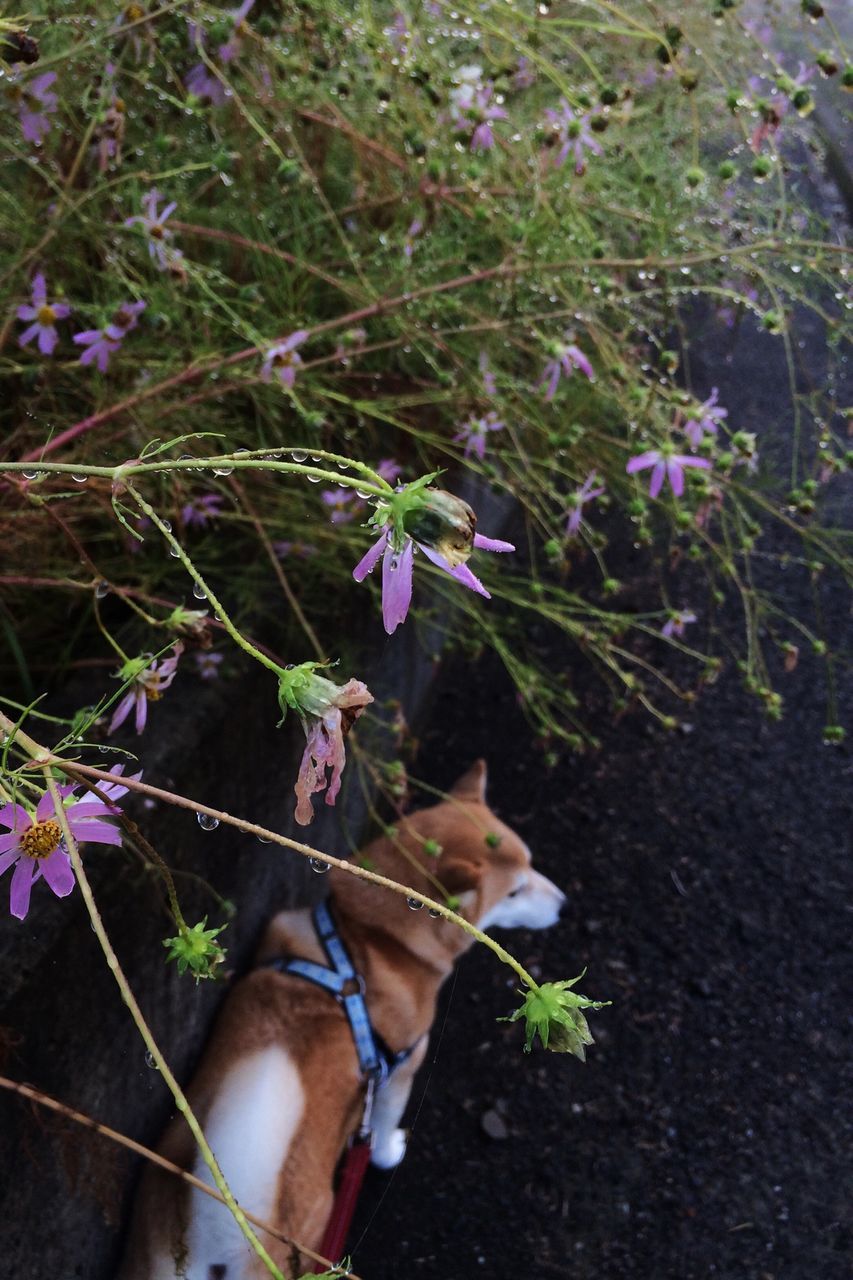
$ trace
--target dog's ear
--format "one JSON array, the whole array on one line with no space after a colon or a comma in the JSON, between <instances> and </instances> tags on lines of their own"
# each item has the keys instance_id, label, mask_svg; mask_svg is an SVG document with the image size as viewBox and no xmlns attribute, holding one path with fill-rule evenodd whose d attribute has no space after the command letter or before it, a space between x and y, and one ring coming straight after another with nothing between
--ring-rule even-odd
<instances>
[{"instance_id":1,"label":"dog's ear","mask_svg":"<svg viewBox=\"0 0 853 1280\"><path fill-rule=\"evenodd\" d=\"M485 804L487 780L487 766L485 760L480 758L471 767L455 784L449 793L458 800Z\"/></svg>"},{"instance_id":2,"label":"dog's ear","mask_svg":"<svg viewBox=\"0 0 853 1280\"><path fill-rule=\"evenodd\" d=\"M437 869L437 876L442 886L449 894L459 897L468 892L479 888L483 870L482 864L463 858L451 858L448 862L443 860Z\"/></svg>"}]
</instances>

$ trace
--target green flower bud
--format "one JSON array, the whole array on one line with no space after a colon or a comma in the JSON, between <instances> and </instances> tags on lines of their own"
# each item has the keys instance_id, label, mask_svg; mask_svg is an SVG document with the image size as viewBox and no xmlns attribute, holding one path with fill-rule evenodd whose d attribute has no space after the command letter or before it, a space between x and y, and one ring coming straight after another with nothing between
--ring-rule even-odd
<instances>
[{"instance_id":1,"label":"green flower bud","mask_svg":"<svg viewBox=\"0 0 853 1280\"><path fill-rule=\"evenodd\" d=\"M403 530L417 542L425 544L440 554L452 568L465 563L471 554L476 523L476 515L470 506L461 499L444 490L427 488L421 491L422 502L405 512L403 516Z\"/></svg>"},{"instance_id":2,"label":"green flower bud","mask_svg":"<svg viewBox=\"0 0 853 1280\"><path fill-rule=\"evenodd\" d=\"M207 917L190 929L181 921L178 936L164 940L163 945L170 951L167 959L176 961L179 973L183 975L189 968L197 982L202 978L215 977L215 970L225 959L226 951L214 941L227 925L206 930Z\"/></svg>"},{"instance_id":3,"label":"green flower bud","mask_svg":"<svg viewBox=\"0 0 853 1280\"><path fill-rule=\"evenodd\" d=\"M583 977L583 973L574 979L544 984L537 989L528 991L521 1007L508 1017L498 1021L514 1022L523 1018L525 1022L525 1052L530 1052L536 1034L545 1048L555 1052L572 1054L585 1061L585 1049L593 1040L582 1010L586 1008L601 1009L611 1002L597 1002L576 994L569 989Z\"/></svg>"}]
</instances>

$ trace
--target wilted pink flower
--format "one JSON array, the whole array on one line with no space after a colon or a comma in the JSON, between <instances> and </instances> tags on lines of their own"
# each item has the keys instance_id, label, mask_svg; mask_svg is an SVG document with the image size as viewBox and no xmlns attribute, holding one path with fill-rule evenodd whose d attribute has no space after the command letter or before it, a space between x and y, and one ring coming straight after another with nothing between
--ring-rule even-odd
<instances>
[{"instance_id":1,"label":"wilted pink flower","mask_svg":"<svg viewBox=\"0 0 853 1280\"><path fill-rule=\"evenodd\" d=\"M710 397L694 411L693 415L685 424L683 429L692 446L696 448L702 443L705 433L717 434L719 423L728 416L728 410L718 407L718 389L714 386Z\"/></svg>"},{"instance_id":2,"label":"wilted pink flower","mask_svg":"<svg viewBox=\"0 0 853 1280\"><path fill-rule=\"evenodd\" d=\"M65 897L72 891L75 881L70 859L63 842L63 832L56 815L53 797L46 791L38 801L34 814L19 803L7 803L0 811L0 826L7 829L5 834L0 834L0 875L15 865L11 883L10 913L22 920L27 916L32 886L42 878L57 897ZM98 787L112 803L105 803L91 794L64 804L66 818L72 835L78 843L93 842L120 845L123 839L118 828L102 820L119 812L118 808L113 802L126 793L127 789L118 782L97 782ZM76 789L73 785L59 787L60 796L65 803ZM117 765L112 776L118 778L124 765ZM139 780L141 772L132 776Z\"/></svg>"},{"instance_id":3,"label":"wilted pink flower","mask_svg":"<svg viewBox=\"0 0 853 1280\"><path fill-rule=\"evenodd\" d=\"M577 536L582 522L584 505L605 492L604 486L594 487L600 479L598 474L594 471L589 473L582 485L569 498L569 502L572 507L566 527L567 533L571 536Z\"/></svg>"},{"instance_id":4,"label":"wilted pink flower","mask_svg":"<svg viewBox=\"0 0 853 1280\"><path fill-rule=\"evenodd\" d=\"M296 368L302 363L301 356L294 350L308 338L309 332L305 330L298 330L279 343L270 348L265 357L261 370L261 378L265 381L269 381L274 373L285 387L292 388L295 382Z\"/></svg>"},{"instance_id":5,"label":"wilted pink flower","mask_svg":"<svg viewBox=\"0 0 853 1280\"><path fill-rule=\"evenodd\" d=\"M17 319L34 322L18 337L19 346L24 347L37 335L39 351L44 355L51 355L58 341L58 335L55 325L55 321L64 319L70 314L72 309L67 303L48 303L45 276L38 272L34 277L32 283L31 304L20 305L17 310Z\"/></svg>"},{"instance_id":6,"label":"wilted pink flower","mask_svg":"<svg viewBox=\"0 0 853 1280\"><path fill-rule=\"evenodd\" d=\"M554 157L554 165L561 168L571 150L574 154L576 174L582 175L586 168L585 151L590 151L596 155L602 155L602 149L589 128L589 114L581 116L575 114L565 99L561 99L559 112L548 108L545 113L554 128L560 146Z\"/></svg>"},{"instance_id":7,"label":"wilted pink flower","mask_svg":"<svg viewBox=\"0 0 853 1280\"><path fill-rule=\"evenodd\" d=\"M562 374L568 377L578 368L588 379L594 380L594 373L591 363L581 350L573 343L551 342L550 347L554 358L546 363L538 387L546 387L544 399L548 401L553 400Z\"/></svg>"},{"instance_id":8,"label":"wilted pink flower","mask_svg":"<svg viewBox=\"0 0 853 1280\"><path fill-rule=\"evenodd\" d=\"M474 533L476 517L467 503L441 490L426 490L428 515L420 520L416 511L410 522L415 530L415 534L395 529L390 511L381 535L352 572L356 582L362 582L382 558L382 611L385 630L390 636L405 619L411 602L414 552L416 545L435 564L463 585L488 599L491 595L466 565L472 549L500 552L515 551L513 544Z\"/></svg>"},{"instance_id":9,"label":"wilted pink flower","mask_svg":"<svg viewBox=\"0 0 853 1280\"><path fill-rule=\"evenodd\" d=\"M182 507L181 514L182 522L186 526L206 527L210 520L218 518L221 514L221 506L224 499L218 494L207 494L197 496Z\"/></svg>"},{"instance_id":10,"label":"wilted pink flower","mask_svg":"<svg viewBox=\"0 0 853 1280\"><path fill-rule=\"evenodd\" d=\"M661 634L669 639L675 636L679 638L683 636L686 625L694 622L698 619L695 614L689 611L673 611L668 620L661 629Z\"/></svg>"},{"instance_id":11,"label":"wilted pink flower","mask_svg":"<svg viewBox=\"0 0 853 1280\"><path fill-rule=\"evenodd\" d=\"M40 145L51 124L48 116L56 111L58 104L58 97L48 90L57 78L57 72L45 72L24 85L14 84L11 91L13 99L17 104L19 119L24 137L29 142Z\"/></svg>"},{"instance_id":12,"label":"wilted pink flower","mask_svg":"<svg viewBox=\"0 0 853 1280\"><path fill-rule=\"evenodd\" d=\"M121 162L121 146L124 138L126 123L126 107L115 88L115 66L109 61L105 66L102 81L102 98L108 103L102 117L95 127L94 135L97 145L99 171L105 172L110 161ZM134 40L135 46L141 43L137 35ZM137 51L137 61L140 55Z\"/></svg>"},{"instance_id":13,"label":"wilted pink flower","mask_svg":"<svg viewBox=\"0 0 853 1280\"><path fill-rule=\"evenodd\" d=\"M183 644L179 641L174 644L172 657L152 661L149 655L128 661L119 672L119 679L132 681L131 688L118 703L107 732L112 734L125 720L135 706L135 726L137 734L141 734L146 726L148 701L157 701L174 680L179 659L183 651Z\"/></svg>"},{"instance_id":14,"label":"wilted pink flower","mask_svg":"<svg viewBox=\"0 0 853 1280\"><path fill-rule=\"evenodd\" d=\"M153 187L142 197L142 206L146 213L127 218L124 224L127 228L141 223L148 238L148 253L157 263L160 270L166 271L182 256L179 250L172 249L168 243L173 237L174 233L165 224L178 205L175 201L170 202L159 213L157 206L162 195Z\"/></svg>"},{"instance_id":15,"label":"wilted pink flower","mask_svg":"<svg viewBox=\"0 0 853 1280\"><path fill-rule=\"evenodd\" d=\"M485 415L478 418L473 416L464 423L457 434L453 438L453 442L464 442L464 457L476 455L482 463L485 458L488 433L505 429L505 423L499 419L494 411L490 411Z\"/></svg>"},{"instance_id":16,"label":"wilted pink flower","mask_svg":"<svg viewBox=\"0 0 853 1280\"><path fill-rule=\"evenodd\" d=\"M299 692L299 711L307 740L294 790L297 797L295 819L301 825L308 825L313 819L312 795L327 788L326 768L332 769L324 802L333 806L340 788L341 774L345 764L344 736L374 698L362 682L352 678L343 688L323 677L312 674L309 685Z\"/></svg>"},{"instance_id":17,"label":"wilted pink flower","mask_svg":"<svg viewBox=\"0 0 853 1280\"><path fill-rule=\"evenodd\" d=\"M667 478L675 495L680 497L684 490L684 468L689 467L708 469L712 466L709 460L692 456L676 454L663 449L648 451L630 459L626 466L626 470L630 475L644 469L653 468L649 491L650 497L656 498L660 492L665 477Z\"/></svg>"},{"instance_id":18,"label":"wilted pink flower","mask_svg":"<svg viewBox=\"0 0 853 1280\"><path fill-rule=\"evenodd\" d=\"M111 322L102 329L89 330L74 335L73 341L79 345L84 345L87 349L81 354L79 362L84 365L94 362L102 373L106 371L110 357L118 351L126 334L136 327L138 317L147 305L144 300L133 303L123 303L116 312Z\"/></svg>"}]
</instances>

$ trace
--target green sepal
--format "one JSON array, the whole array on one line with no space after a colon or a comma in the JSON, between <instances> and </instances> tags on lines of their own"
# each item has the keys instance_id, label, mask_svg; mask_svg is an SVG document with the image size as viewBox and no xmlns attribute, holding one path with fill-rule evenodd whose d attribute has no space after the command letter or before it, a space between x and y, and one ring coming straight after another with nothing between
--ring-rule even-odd
<instances>
[{"instance_id":1,"label":"green sepal","mask_svg":"<svg viewBox=\"0 0 853 1280\"><path fill-rule=\"evenodd\" d=\"M554 1052L569 1053L585 1061L585 1048L594 1042L582 1011L586 1008L600 1009L612 1003L591 1000L570 990L584 975L585 970L574 979L542 984L538 989L527 991L522 1005L509 1016L498 1021L514 1022L525 1018L525 1052L530 1052L537 1032L544 1048Z\"/></svg>"}]
</instances>

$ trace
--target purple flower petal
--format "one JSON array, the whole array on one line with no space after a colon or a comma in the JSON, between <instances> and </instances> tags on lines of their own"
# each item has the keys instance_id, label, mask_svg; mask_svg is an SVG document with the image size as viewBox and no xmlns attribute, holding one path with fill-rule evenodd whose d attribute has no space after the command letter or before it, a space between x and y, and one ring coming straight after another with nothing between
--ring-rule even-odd
<instances>
[{"instance_id":1,"label":"purple flower petal","mask_svg":"<svg viewBox=\"0 0 853 1280\"><path fill-rule=\"evenodd\" d=\"M475 533L474 535L473 544L475 548L492 552L514 552L516 549L514 544L504 541L487 537L481 534Z\"/></svg>"},{"instance_id":2,"label":"purple flower petal","mask_svg":"<svg viewBox=\"0 0 853 1280\"><path fill-rule=\"evenodd\" d=\"M45 355L51 355L57 344L59 335L53 326L40 326L38 346L41 353Z\"/></svg>"},{"instance_id":3,"label":"purple flower petal","mask_svg":"<svg viewBox=\"0 0 853 1280\"><path fill-rule=\"evenodd\" d=\"M465 563L449 570L450 575L463 585L468 588L480 594L485 598L490 599L491 595L481 582L472 572Z\"/></svg>"},{"instance_id":4,"label":"purple flower petal","mask_svg":"<svg viewBox=\"0 0 853 1280\"><path fill-rule=\"evenodd\" d=\"M46 281L43 272L39 272L33 277L32 286L32 298L34 306L38 308L45 304L47 298Z\"/></svg>"},{"instance_id":5,"label":"purple flower petal","mask_svg":"<svg viewBox=\"0 0 853 1280\"><path fill-rule=\"evenodd\" d=\"M386 547L388 539L388 533L384 532L367 552L353 571L352 577L358 582L362 582L368 573L372 571Z\"/></svg>"},{"instance_id":6,"label":"purple flower petal","mask_svg":"<svg viewBox=\"0 0 853 1280\"><path fill-rule=\"evenodd\" d=\"M117 706L112 718L107 733L112 734L122 724L129 714L134 703L136 695L134 690L132 689L126 693Z\"/></svg>"},{"instance_id":7,"label":"purple flower petal","mask_svg":"<svg viewBox=\"0 0 853 1280\"><path fill-rule=\"evenodd\" d=\"M71 893L75 884L75 878L69 857L64 850L57 848L51 855L39 863L44 878L55 895L61 898Z\"/></svg>"},{"instance_id":8,"label":"purple flower petal","mask_svg":"<svg viewBox=\"0 0 853 1280\"><path fill-rule=\"evenodd\" d=\"M405 619L410 605L412 592L414 543L408 538L402 552L396 553L390 545L386 546L383 558L382 577L382 602L383 622L387 634L392 634Z\"/></svg>"},{"instance_id":9,"label":"purple flower petal","mask_svg":"<svg viewBox=\"0 0 853 1280\"><path fill-rule=\"evenodd\" d=\"M0 838L0 844L2 844L3 851L0 855L0 876L20 857L20 850L18 846L18 837L16 833L11 833Z\"/></svg>"},{"instance_id":10,"label":"purple flower petal","mask_svg":"<svg viewBox=\"0 0 853 1280\"><path fill-rule=\"evenodd\" d=\"M660 492L667 469L667 465L662 459L655 462L650 483L649 493L651 498L656 498Z\"/></svg>"},{"instance_id":11,"label":"purple flower petal","mask_svg":"<svg viewBox=\"0 0 853 1280\"><path fill-rule=\"evenodd\" d=\"M22 832L26 830L33 824L29 814L21 805L14 803L7 803L0 811L0 826L4 826L16 832Z\"/></svg>"},{"instance_id":12,"label":"purple flower petal","mask_svg":"<svg viewBox=\"0 0 853 1280\"><path fill-rule=\"evenodd\" d=\"M42 326L37 322L29 326L18 338L18 343L20 347L25 347L36 335L41 334Z\"/></svg>"},{"instance_id":13,"label":"purple flower petal","mask_svg":"<svg viewBox=\"0 0 853 1280\"><path fill-rule=\"evenodd\" d=\"M675 495L679 497L683 494L684 488L684 473L681 465L676 457L671 457L666 460L666 469L670 484Z\"/></svg>"},{"instance_id":14,"label":"purple flower petal","mask_svg":"<svg viewBox=\"0 0 853 1280\"><path fill-rule=\"evenodd\" d=\"M17 918L23 920L28 913L32 884L36 870L35 861L27 857L22 857L17 863L12 879L10 891L10 912Z\"/></svg>"},{"instance_id":15,"label":"purple flower petal","mask_svg":"<svg viewBox=\"0 0 853 1280\"><path fill-rule=\"evenodd\" d=\"M147 719L147 713L148 699L144 689L138 687L135 691L136 708L135 717L135 728L137 734L141 734L144 730Z\"/></svg>"},{"instance_id":16,"label":"purple flower petal","mask_svg":"<svg viewBox=\"0 0 853 1280\"><path fill-rule=\"evenodd\" d=\"M88 819L77 823L71 823L71 831L77 841L81 843L88 841L116 845L122 845L122 836L120 830L116 827L110 824L92 819Z\"/></svg>"},{"instance_id":17,"label":"purple flower petal","mask_svg":"<svg viewBox=\"0 0 853 1280\"><path fill-rule=\"evenodd\" d=\"M631 474L651 466L658 462L661 456L659 450L652 450L631 458L626 466L626 471Z\"/></svg>"}]
</instances>

